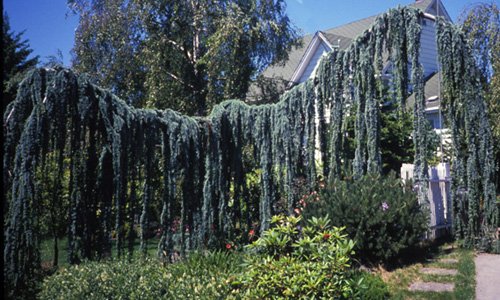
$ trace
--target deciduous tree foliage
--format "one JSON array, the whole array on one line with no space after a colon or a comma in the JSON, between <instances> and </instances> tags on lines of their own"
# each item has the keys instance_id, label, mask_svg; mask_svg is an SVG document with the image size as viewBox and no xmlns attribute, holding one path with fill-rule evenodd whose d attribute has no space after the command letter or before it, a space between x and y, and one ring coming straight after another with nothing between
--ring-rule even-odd
<instances>
[{"instance_id":1,"label":"deciduous tree foliage","mask_svg":"<svg viewBox=\"0 0 500 300\"><path fill-rule=\"evenodd\" d=\"M98 84L112 89L118 95L136 105L154 108L169 108L191 115L206 115L214 105L225 99L244 98L251 78L270 64L286 61L288 51L297 41L297 32L290 22L285 12L285 2L281 0L252 0L248 1L232 0L217 1L209 0L196 1L148 0L78 0L67 1L81 17L75 40L75 66L77 70L89 73L97 78Z\"/></svg>"},{"instance_id":2,"label":"deciduous tree foliage","mask_svg":"<svg viewBox=\"0 0 500 300\"><path fill-rule=\"evenodd\" d=\"M69 260L72 264L87 258L110 256L112 237L114 232L116 255L123 256L126 244L133 245L134 237L130 232L140 207L140 235L143 252L146 248L152 204L161 201L161 238L158 248L159 257L168 261L174 250L173 226L180 228L179 248L182 253L194 248L215 247L237 231L248 232L251 228L245 217L249 211L257 212L260 232L267 230L272 215L280 209L277 199L287 199L283 207L291 213L295 205L294 180L300 176L305 178L309 190L314 189L318 172L315 162L316 140L318 136L327 177L336 178L346 162L339 148L347 107L356 106L356 152L353 167L355 176L381 172L379 111L381 58L384 50L394 49L390 56L392 60L411 61L411 81L416 97L414 111L415 179L425 186L427 173L425 160L426 136L422 73L418 58L421 12L412 8L398 8L380 16L372 27L359 36L348 49L332 52L322 59L315 77L285 92L278 103L250 106L234 99L217 104L207 117L189 117L170 110L137 109L128 105L110 92L93 85L88 78L63 69L42 69L34 71L22 83L18 96L4 115L6 152L4 167L8 176L11 206L5 235L4 274L9 292L22 292L36 276L40 261L38 232L40 205L35 170L44 163L44 153L57 151L70 159L68 168L70 172ZM473 59L461 33L451 25L440 23L438 34L447 105L455 143L455 174L464 180L453 184L455 196L457 187L464 186L469 189L467 214L456 227L470 239L480 236L480 222L486 227L494 223L494 185L492 180L491 135L479 84L474 81L474 65L468 62ZM257 202L245 201L246 185L242 157L244 149L253 151L253 161L260 169L261 199ZM403 106L409 81L407 63L394 63L394 94ZM324 111L333 107L331 130L327 130ZM421 201L425 200L425 191L420 192ZM460 88L466 88L467 93L460 93Z\"/></svg>"},{"instance_id":3,"label":"deciduous tree foliage","mask_svg":"<svg viewBox=\"0 0 500 300\"><path fill-rule=\"evenodd\" d=\"M96 84L109 89L128 103L135 106L143 105L146 91L144 85L146 68L142 59L143 43L144 37L143 28L136 1L110 0L68 0L68 7L79 16L79 23L75 33L75 43L72 51L73 55L72 64L75 71L89 74Z\"/></svg>"},{"instance_id":4,"label":"deciduous tree foliage","mask_svg":"<svg viewBox=\"0 0 500 300\"><path fill-rule=\"evenodd\" d=\"M500 60L500 7L493 2L481 2L474 5L462 13L459 22L461 25L461 29L464 33L468 41L475 58L481 75L482 82L489 82L494 74L493 65Z\"/></svg>"}]
</instances>

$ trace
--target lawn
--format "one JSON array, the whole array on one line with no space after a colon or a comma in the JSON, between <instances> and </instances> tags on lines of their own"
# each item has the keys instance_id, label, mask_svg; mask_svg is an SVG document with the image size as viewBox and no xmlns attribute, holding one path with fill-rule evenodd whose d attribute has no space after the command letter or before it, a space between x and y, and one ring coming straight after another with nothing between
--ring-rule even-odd
<instances>
[{"instance_id":1,"label":"lawn","mask_svg":"<svg viewBox=\"0 0 500 300\"><path fill-rule=\"evenodd\" d=\"M53 248L54 242L51 238L49 239L44 239L40 246L40 251L42 266L45 268L49 268L52 266L53 254ZM68 266L68 241L66 237L58 240L59 252L59 257L58 261L60 267ZM159 239L155 237L148 240L147 243L147 253L149 257L156 257L158 248ZM140 242L138 238L134 244L134 257L140 255ZM114 258L116 246L113 242L112 247L112 255ZM127 256L129 251L125 250L125 252Z\"/></svg>"}]
</instances>

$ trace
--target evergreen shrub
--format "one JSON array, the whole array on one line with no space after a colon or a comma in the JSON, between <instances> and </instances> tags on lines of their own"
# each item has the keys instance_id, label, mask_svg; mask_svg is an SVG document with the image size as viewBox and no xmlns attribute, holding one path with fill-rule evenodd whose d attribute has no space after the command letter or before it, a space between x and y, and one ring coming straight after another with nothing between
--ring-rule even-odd
<instances>
[{"instance_id":1,"label":"evergreen shrub","mask_svg":"<svg viewBox=\"0 0 500 300\"><path fill-rule=\"evenodd\" d=\"M260 238L247 247L248 252L244 264L245 268L241 275L233 281L234 290L232 294L235 298L254 299L349 299L353 296L352 282L347 274L350 266L350 257L353 252L354 242L343 233L344 228L331 227L328 218L311 218L306 226L300 227L301 217L273 216L270 229L265 231Z\"/></svg>"},{"instance_id":2,"label":"evergreen shrub","mask_svg":"<svg viewBox=\"0 0 500 300\"><path fill-rule=\"evenodd\" d=\"M419 243L427 229L428 223L428 213L419 205L416 194L412 191L410 186L404 184L393 176L384 177L376 175L368 175L356 180L349 179L343 180L335 180L320 192L318 197L309 202L306 198L304 213L306 219L324 215L328 215L333 226L345 226L347 235L356 242L355 250L357 258L363 262L376 263L386 263L398 256L405 250Z\"/></svg>"},{"instance_id":3,"label":"evergreen shrub","mask_svg":"<svg viewBox=\"0 0 500 300\"><path fill-rule=\"evenodd\" d=\"M101 262L92 261L62 269L52 276L45 279L38 298L43 299L175 299L218 299L223 298L230 293L230 286L227 282L228 278L239 270L240 261L239 256L229 252L214 252L206 254L194 253L183 261L165 266L156 259L112 260Z\"/></svg>"}]
</instances>

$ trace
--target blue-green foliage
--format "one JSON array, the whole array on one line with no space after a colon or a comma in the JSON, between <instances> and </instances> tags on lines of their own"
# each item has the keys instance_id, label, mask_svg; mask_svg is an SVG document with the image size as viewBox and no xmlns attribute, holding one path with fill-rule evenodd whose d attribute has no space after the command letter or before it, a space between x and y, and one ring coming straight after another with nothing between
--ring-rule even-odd
<instances>
[{"instance_id":1,"label":"blue-green foliage","mask_svg":"<svg viewBox=\"0 0 500 300\"><path fill-rule=\"evenodd\" d=\"M437 33L439 59L442 67L443 79L443 108L452 134L453 156L452 173L454 177L452 184L452 196L453 208L454 232L457 238L465 240L467 246L474 246L478 243L483 244L485 238L492 240L498 225L498 209L496 205L495 170L495 164L492 133L488 118L486 105L479 78L481 77L475 63L474 56L463 34L457 26L439 20ZM498 122L497 119L490 122Z\"/></svg>"},{"instance_id":2,"label":"blue-green foliage","mask_svg":"<svg viewBox=\"0 0 500 300\"><path fill-rule=\"evenodd\" d=\"M63 165L64 160L58 160L58 167L70 169L68 187L70 196L68 229L69 263L77 263L83 259L103 258L111 255L111 236L115 232L116 254L122 257L127 242L131 253L135 235L133 229L139 215L141 245L144 251L150 228L152 206L161 207L159 255L166 261L174 256L173 226L179 227L180 239L178 245L182 256L188 250L207 246L215 247L231 235L237 225L242 232L247 232L256 220L262 232L268 227L274 203L278 197L276 187L279 179L289 202L294 174L303 174L311 186L315 183L314 144L314 86L311 80L294 88L282 96L282 101L272 105L250 106L238 101L226 101L217 106L207 118L197 119L181 115L171 110L163 111L133 108L107 91L94 86L89 79L67 70L34 70L23 82L16 101L10 105L4 119L6 132L5 181L8 185L9 211L5 242L4 271L8 291L12 294L27 290L40 267L39 252L39 212L41 208L35 170L44 166L46 153L57 151L70 160L68 165ZM241 204L248 189L244 179L249 170L244 170L242 163L243 150L251 148L253 163L262 170L260 181L262 193L258 202ZM230 199L231 183L239 194L237 199ZM286 178L276 176L277 170L289 174ZM256 211L257 220L248 218L249 213Z\"/></svg>"}]
</instances>

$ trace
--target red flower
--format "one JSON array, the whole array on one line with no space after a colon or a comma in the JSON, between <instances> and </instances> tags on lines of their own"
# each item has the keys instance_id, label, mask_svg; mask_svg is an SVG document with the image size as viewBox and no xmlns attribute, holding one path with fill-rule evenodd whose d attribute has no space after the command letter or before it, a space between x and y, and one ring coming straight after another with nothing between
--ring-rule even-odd
<instances>
[{"instance_id":1,"label":"red flower","mask_svg":"<svg viewBox=\"0 0 500 300\"><path fill-rule=\"evenodd\" d=\"M232 248L231 244L227 243L226 244L226 249L228 249L228 250Z\"/></svg>"},{"instance_id":2,"label":"red flower","mask_svg":"<svg viewBox=\"0 0 500 300\"><path fill-rule=\"evenodd\" d=\"M252 236L251 237L255 235L255 231L252 229L251 229L248 234L250 235L248 236Z\"/></svg>"},{"instance_id":3,"label":"red flower","mask_svg":"<svg viewBox=\"0 0 500 300\"><path fill-rule=\"evenodd\" d=\"M323 239L326 240L330 238L332 236L330 234L326 233L323 235Z\"/></svg>"}]
</instances>

